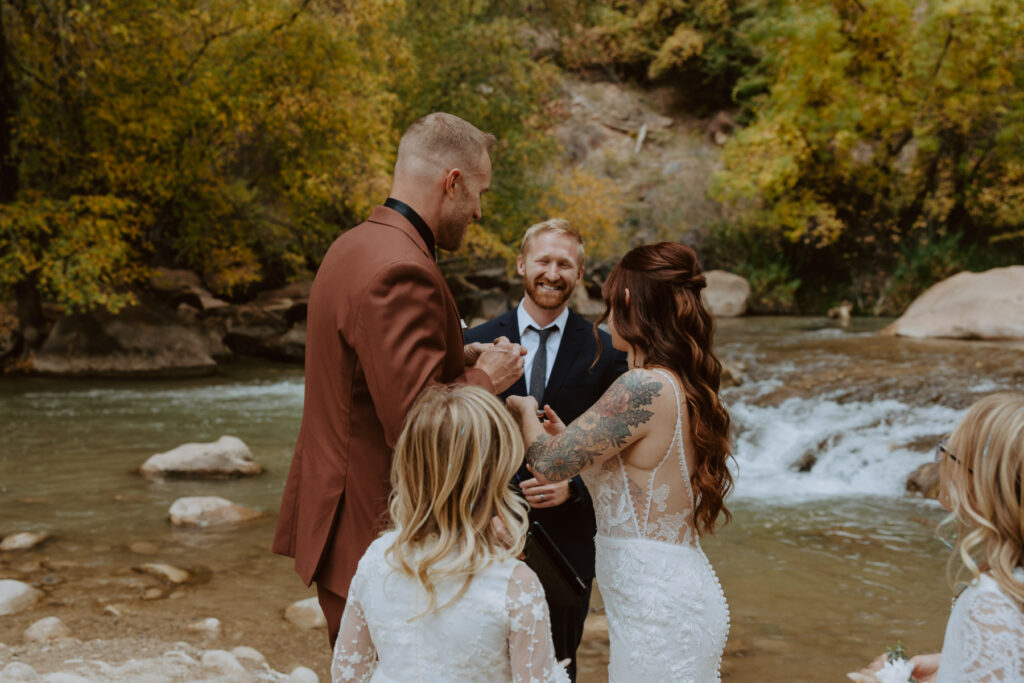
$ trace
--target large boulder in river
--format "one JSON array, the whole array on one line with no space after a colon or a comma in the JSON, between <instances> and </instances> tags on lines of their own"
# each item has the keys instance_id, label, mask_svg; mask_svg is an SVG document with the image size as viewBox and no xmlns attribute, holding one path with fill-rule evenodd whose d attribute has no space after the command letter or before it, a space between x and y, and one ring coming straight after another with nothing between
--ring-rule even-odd
<instances>
[{"instance_id":1,"label":"large boulder in river","mask_svg":"<svg viewBox=\"0 0 1024 683\"><path fill-rule=\"evenodd\" d=\"M3 578L0 582L0 615L14 614L32 606L42 597L42 593L28 584L19 581Z\"/></svg>"},{"instance_id":2,"label":"large boulder in river","mask_svg":"<svg viewBox=\"0 0 1024 683\"><path fill-rule=\"evenodd\" d=\"M42 347L32 360L32 369L39 374L50 375L117 376L187 376L210 374L216 369L216 363L210 352L209 339L199 330L183 326L173 313L144 305L135 305L115 314L100 312L71 314L60 317Z\"/></svg>"},{"instance_id":3,"label":"large boulder in river","mask_svg":"<svg viewBox=\"0 0 1024 683\"><path fill-rule=\"evenodd\" d=\"M171 476L228 476L261 474L263 467L254 462L252 453L242 440L232 436L223 436L213 443L186 443L169 451L153 455L141 466L140 471L143 475L152 477Z\"/></svg>"},{"instance_id":4,"label":"large boulder in river","mask_svg":"<svg viewBox=\"0 0 1024 683\"><path fill-rule=\"evenodd\" d=\"M169 509L169 515L171 523L176 526L192 526L205 527L242 522L257 517L260 513L255 510L215 496L205 496L201 497L187 497L176 499Z\"/></svg>"},{"instance_id":5,"label":"large boulder in river","mask_svg":"<svg viewBox=\"0 0 1024 683\"><path fill-rule=\"evenodd\" d=\"M721 270L712 270L704 273L708 285L702 292L704 303L715 317L732 317L745 315L750 299L751 289L748 281L741 276Z\"/></svg>"},{"instance_id":6,"label":"large boulder in river","mask_svg":"<svg viewBox=\"0 0 1024 683\"><path fill-rule=\"evenodd\" d=\"M962 272L934 285L919 296L899 319L882 330L881 334L921 338L930 337L995 339L1024 338L1024 266L1016 265L987 271L982 273Z\"/></svg>"}]
</instances>

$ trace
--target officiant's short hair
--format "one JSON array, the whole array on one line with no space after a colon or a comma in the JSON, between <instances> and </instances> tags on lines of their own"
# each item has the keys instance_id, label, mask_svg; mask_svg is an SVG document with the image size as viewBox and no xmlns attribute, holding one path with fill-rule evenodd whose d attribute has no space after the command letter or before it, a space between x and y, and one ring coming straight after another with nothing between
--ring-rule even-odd
<instances>
[{"instance_id":1,"label":"officiant's short hair","mask_svg":"<svg viewBox=\"0 0 1024 683\"><path fill-rule=\"evenodd\" d=\"M578 247L578 266L583 267L585 260L584 240L580 232L573 227L568 221L562 218L551 218L529 227L524 234L520 246L520 253L525 255L530 244L534 238L542 234L550 233L564 235L576 240Z\"/></svg>"}]
</instances>

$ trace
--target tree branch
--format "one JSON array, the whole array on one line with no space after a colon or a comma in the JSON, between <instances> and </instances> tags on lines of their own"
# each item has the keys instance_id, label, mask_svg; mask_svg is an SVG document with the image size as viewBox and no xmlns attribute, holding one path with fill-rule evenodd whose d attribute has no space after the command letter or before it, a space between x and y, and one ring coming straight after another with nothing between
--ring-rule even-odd
<instances>
[{"instance_id":1,"label":"tree branch","mask_svg":"<svg viewBox=\"0 0 1024 683\"><path fill-rule=\"evenodd\" d=\"M202 45L176 80L180 84L184 83L189 79L194 68L213 42L222 38L227 37L245 28L245 26L240 25L217 33L211 34L206 36Z\"/></svg>"}]
</instances>

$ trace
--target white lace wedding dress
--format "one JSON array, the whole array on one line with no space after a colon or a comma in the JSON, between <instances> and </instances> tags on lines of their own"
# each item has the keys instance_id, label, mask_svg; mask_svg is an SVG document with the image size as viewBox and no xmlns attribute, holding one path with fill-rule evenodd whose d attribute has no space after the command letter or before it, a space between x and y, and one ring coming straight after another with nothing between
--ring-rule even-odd
<instances>
[{"instance_id":1,"label":"white lace wedding dress","mask_svg":"<svg viewBox=\"0 0 1024 683\"><path fill-rule=\"evenodd\" d=\"M980 578L966 589L957 599L948 622L945 634L937 683L1024 683L1024 612L1004 593L990 576L982 574ZM1016 574L1018 580L1024 581L1024 571L1018 570Z\"/></svg>"},{"instance_id":2,"label":"white lace wedding dress","mask_svg":"<svg viewBox=\"0 0 1024 683\"><path fill-rule=\"evenodd\" d=\"M717 578L692 526L694 498L683 450L680 393L674 378L664 371L653 370L666 378L676 394L677 415L674 438L663 459L645 482L630 481L619 455L582 474L594 502L597 523L596 548L596 578L606 609L610 640L609 683L626 683L641 681L703 683L720 680L719 667L729 628L729 609Z\"/></svg>"},{"instance_id":3,"label":"white lace wedding dress","mask_svg":"<svg viewBox=\"0 0 1024 683\"><path fill-rule=\"evenodd\" d=\"M392 568L384 554L394 541L396 532L389 532L375 540L361 559L351 586L332 661L332 680L382 683L439 682L462 683L503 682L526 683L569 683L566 671L555 662L548 611L541 585L532 570L518 560L492 563L474 578L467 591L454 604L414 620L427 606L427 594L419 582ZM444 580L437 585L437 605L443 605L462 587L462 578Z\"/></svg>"}]
</instances>

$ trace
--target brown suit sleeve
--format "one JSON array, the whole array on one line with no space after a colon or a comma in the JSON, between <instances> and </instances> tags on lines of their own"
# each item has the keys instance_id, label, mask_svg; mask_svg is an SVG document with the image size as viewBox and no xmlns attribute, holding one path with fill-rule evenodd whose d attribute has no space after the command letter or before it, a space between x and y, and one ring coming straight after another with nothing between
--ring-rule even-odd
<instances>
[{"instance_id":1,"label":"brown suit sleeve","mask_svg":"<svg viewBox=\"0 0 1024 683\"><path fill-rule=\"evenodd\" d=\"M446 358L452 351L448 344L458 344L458 357L463 359L462 338L446 339L445 330L446 316L452 315L442 279L414 262L396 262L388 266L367 286L357 314L357 333L352 345L363 364L367 382L388 446L393 447L402 428L405 417L413 402L425 386L434 383L468 382L494 391L489 377L482 371L461 366L462 374L451 378L444 377Z\"/></svg>"}]
</instances>

